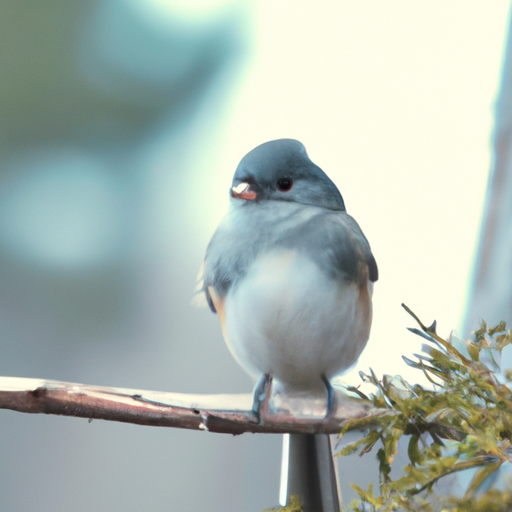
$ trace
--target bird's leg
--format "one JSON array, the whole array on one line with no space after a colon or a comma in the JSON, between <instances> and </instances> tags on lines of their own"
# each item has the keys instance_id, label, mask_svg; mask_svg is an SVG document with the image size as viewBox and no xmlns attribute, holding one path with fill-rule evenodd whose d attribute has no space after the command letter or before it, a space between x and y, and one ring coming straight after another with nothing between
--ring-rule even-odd
<instances>
[{"instance_id":1,"label":"bird's leg","mask_svg":"<svg viewBox=\"0 0 512 512\"><path fill-rule=\"evenodd\" d=\"M324 375L322 375L322 380L325 386L327 395L327 401L326 414L325 418L329 418L334 414L335 410L335 396L334 389L329 379Z\"/></svg>"},{"instance_id":2,"label":"bird's leg","mask_svg":"<svg viewBox=\"0 0 512 512\"><path fill-rule=\"evenodd\" d=\"M252 411L260 424L262 423L261 412L263 405L268 405L268 403L270 396L272 378L270 374L264 372L259 378L254 388L253 397L253 402Z\"/></svg>"}]
</instances>

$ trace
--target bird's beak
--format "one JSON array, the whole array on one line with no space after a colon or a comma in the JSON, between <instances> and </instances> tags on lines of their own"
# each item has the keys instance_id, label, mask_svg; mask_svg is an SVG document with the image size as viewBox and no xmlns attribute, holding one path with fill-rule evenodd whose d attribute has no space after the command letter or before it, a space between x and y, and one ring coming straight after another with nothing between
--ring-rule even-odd
<instances>
[{"instance_id":1,"label":"bird's beak","mask_svg":"<svg viewBox=\"0 0 512 512\"><path fill-rule=\"evenodd\" d=\"M243 182L231 188L231 197L237 199L250 200L254 200L257 195L255 191L250 189L250 183Z\"/></svg>"}]
</instances>

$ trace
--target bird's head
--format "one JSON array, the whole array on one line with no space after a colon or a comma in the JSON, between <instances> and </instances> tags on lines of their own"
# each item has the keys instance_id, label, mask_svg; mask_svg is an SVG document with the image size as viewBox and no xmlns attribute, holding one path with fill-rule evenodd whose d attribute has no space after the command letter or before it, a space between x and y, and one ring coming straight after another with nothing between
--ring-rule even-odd
<instances>
[{"instance_id":1,"label":"bird's head","mask_svg":"<svg viewBox=\"0 0 512 512\"><path fill-rule=\"evenodd\" d=\"M298 141L291 139L280 139L261 144L251 151L242 159L237 168L233 180L231 190L231 197L236 200L256 202L263 201L285 201L321 207L341 211L345 210L343 199L338 189L325 173L310 160L303 145Z\"/></svg>"}]
</instances>

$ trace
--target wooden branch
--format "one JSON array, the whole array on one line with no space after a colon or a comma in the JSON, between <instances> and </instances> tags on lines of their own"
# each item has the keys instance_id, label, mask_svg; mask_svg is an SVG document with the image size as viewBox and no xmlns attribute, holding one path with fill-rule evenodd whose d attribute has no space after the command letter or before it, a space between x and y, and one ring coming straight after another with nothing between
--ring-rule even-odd
<instances>
[{"instance_id":1,"label":"wooden branch","mask_svg":"<svg viewBox=\"0 0 512 512\"><path fill-rule=\"evenodd\" d=\"M263 424L258 423L251 410L252 398L251 394L199 395L135 390L131 389L101 387L55 381L6 377L0 377L0 408L29 413L53 414L131 423L145 425L202 430L219 433L240 434L247 432L272 433L339 433L346 420L371 416L381 413L368 404L353 400L336 389L335 410L331 417L325 418L318 400L300 399L300 411L307 411L308 417L302 417L282 408L267 408L262 412ZM288 404L288 398L282 397L281 404Z\"/></svg>"}]
</instances>

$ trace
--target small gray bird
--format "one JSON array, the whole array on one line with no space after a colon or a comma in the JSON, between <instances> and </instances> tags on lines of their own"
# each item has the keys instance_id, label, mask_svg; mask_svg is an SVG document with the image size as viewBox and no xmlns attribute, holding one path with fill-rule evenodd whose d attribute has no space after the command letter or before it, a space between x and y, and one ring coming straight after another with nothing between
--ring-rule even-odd
<instances>
[{"instance_id":1,"label":"small gray bird","mask_svg":"<svg viewBox=\"0 0 512 512\"><path fill-rule=\"evenodd\" d=\"M229 210L214 234L207 248L200 286L212 311L218 313L227 346L240 365L253 377L260 380L255 389L254 411L258 415L264 391L271 379L277 379L285 391L315 392L325 387L328 399L327 415L333 410L332 378L343 373L356 363L368 340L372 317L372 285L378 278L378 269L367 240L355 220L346 213L344 202L338 189L323 171L310 160L303 145L292 138L265 142L248 153L237 167L232 184Z\"/></svg>"}]
</instances>

